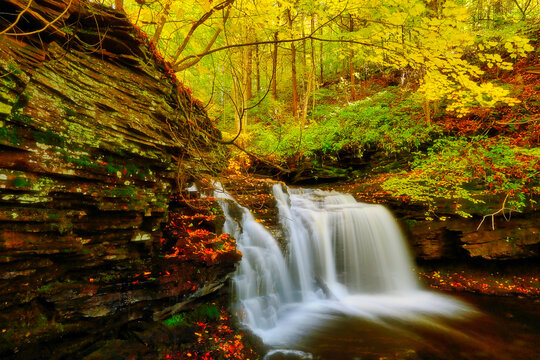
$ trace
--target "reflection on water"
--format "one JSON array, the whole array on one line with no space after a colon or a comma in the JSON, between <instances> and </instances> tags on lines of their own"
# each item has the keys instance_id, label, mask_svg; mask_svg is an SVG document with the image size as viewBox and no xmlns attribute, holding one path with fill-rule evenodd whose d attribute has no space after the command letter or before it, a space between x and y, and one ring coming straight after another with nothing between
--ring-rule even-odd
<instances>
[{"instance_id":1,"label":"reflection on water","mask_svg":"<svg viewBox=\"0 0 540 360\"><path fill-rule=\"evenodd\" d=\"M419 318L384 317L378 321L338 313L326 314L324 321L320 321L316 327L306 328L303 336L299 337L293 347L310 352L326 360L380 359L397 360L407 359L438 360L478 360L482 359L511 360L540 360L540 302L527 299L489 297L468 295L466 299L474 303L482 312L472 317L451 318L426 315Z\"/></svg>"}]
</instances>

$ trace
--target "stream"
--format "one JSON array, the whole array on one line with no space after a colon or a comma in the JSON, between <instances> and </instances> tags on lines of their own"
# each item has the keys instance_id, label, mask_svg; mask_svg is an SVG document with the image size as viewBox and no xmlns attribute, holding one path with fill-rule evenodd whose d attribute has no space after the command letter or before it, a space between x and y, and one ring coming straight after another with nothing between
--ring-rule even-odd
<instances>
[{"instance_id":1,"label":"stream","mask_svg":"<svg viewBox=\"0 0 540 360\"><path fill-rule=\"evenodd\" d=\"M532 300L475 296L454 297L424 289L413 272L413 262L400 229L390 212L384 206L359 203L350 195L311 189L291 189L276 183L273 189L285 242L283 247L253 216L249 210L237 204L225 190L218 188L215 193L226 216L224 231L235 237L243 257L233 280L235 296L233 304L238 320L271 349L301 350L324 359L472 359L540 359L540 322L538 303Z\"/></svg>"}]
</instances>

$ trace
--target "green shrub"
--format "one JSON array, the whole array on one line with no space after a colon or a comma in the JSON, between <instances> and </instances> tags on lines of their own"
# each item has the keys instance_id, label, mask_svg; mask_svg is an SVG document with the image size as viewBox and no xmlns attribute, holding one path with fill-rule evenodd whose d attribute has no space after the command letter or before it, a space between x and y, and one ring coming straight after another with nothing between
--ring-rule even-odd
<instances>
[{"instance_id":1,"label":"green shrub","mask_svg":"<svg viewBox=\"0 0 540 360\"><path fill-rule=\"evenodd\" d=\"M437 201L443 199L453 201L455 213L465 217L470 216L467 208L463 208L463 204L468 204L468 208L473 209L475 204L482 204L487 196L508 195L507 207L520 211L527 206L527 202L534 204L533 197L539 195L540 149L536 148L530 149L512 145L510 139L503 137L488 138L482 137L473 138L448 138L436 140L426 154L416 153L410 170L395 174L383 183L381 187L397 196L405 196L416 202L426 204L432 212L437 211Z\"/></svg>"},{"instance_id":2,"label":"green shrub","mask_svg":"<svg viewBox=\"0 0 540 360\"><path fill-rule=\"evenodd\" d=\"M265 127L255 123L250 130L251 140L250 146L258 153L271 156L276 160L284 162L291 157L299 155L309 159L326 156L331 157L343 151L355 154L360 157L366 149L379 150L388 155L398 154L405 151L412 151L429 142L439 133L436 127L425 124L421 107L414 95L403 95L397 87L378 93L371 97L340 107L329 104L318 104L308 114L304 129L300 129L300 120L289 117L283 117L281 122L266 119ZM327 90L325 96L329 96Z\"/></svg>"}]
</instances>

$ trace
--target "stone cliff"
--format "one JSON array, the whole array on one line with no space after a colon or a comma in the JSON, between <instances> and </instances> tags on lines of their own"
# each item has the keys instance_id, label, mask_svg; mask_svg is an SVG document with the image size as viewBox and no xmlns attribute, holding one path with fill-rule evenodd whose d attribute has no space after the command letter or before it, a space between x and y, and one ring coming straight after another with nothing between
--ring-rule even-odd
<instances>
[{"instance_id":1,"label":"stone cliff","mask_svg":"<svg viewBox=\"0 0 540 360\"><path fill-rule=\"evenodd\" d=\"M182 308L182 304L213 292L223 286L238 259L234 245L229 248L231 256L214 257L212 263L172 255L174 242L164 247L162 228L168 217L170 196L202 172L221 171L226 155L213 139L221 136L210 121L202 105L183 87L146 37L120 13L82 0L35 0L27 10L27 0L0 0L0 37L0 358L62 358L73 355L79 359L92 351L92 344L120 331L128 322L162 320ZM175 206L190 212L190 207L178 200Z\"/></svg>"}]
</instances>

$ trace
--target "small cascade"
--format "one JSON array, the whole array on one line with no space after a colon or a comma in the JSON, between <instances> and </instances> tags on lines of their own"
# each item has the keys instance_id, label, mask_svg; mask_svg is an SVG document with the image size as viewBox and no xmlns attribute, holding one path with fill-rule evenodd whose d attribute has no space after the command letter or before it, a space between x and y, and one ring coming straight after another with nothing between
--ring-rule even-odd
<instances>
[{"instance_id":1,"label":"small cascade","mask_svg":"<svg viewBox=\"0 0 540 360\"><path fill-rule=\"evenodd\" d=\"M468 306L453 299L422 290L412 269L413 264L398 225L388 210L384 206L359 203L350 195L309 189L291 189L276 183L273 190L279 212L280 223L287 242L286 257L282 252L276 240L263 226L256 222L249 210L238 205L224 190L216 191L215 197L219 199L226 218L224 231L235 237L243 258L234 278L237 311L241 316L241 321L270 345L287 345L328 319L329 314L344 314L382 322L385 317L404 318L418 318L428 314L436 316L455 316L472 311Z\"/></svg>"},{"instance_id":2,"label":"small cascade","mask_svg":"<svg viewBox=\"0 0 540 360\"><path fill-rule=\"evenodd\" d=\"M242 315L244 322L257 329L268 329L276 325L278 309L286 303L292 301L292 295L293 289L286 261L281 252L275 240L263 226L256 222L249 210L238 205L223 189L216 191L216 196L224 212L226 219L223 231L237 238L237 245L243 256L233 280L239 311Z\"/></svg>"}]
</instances>

